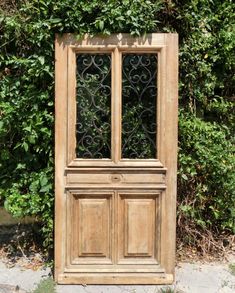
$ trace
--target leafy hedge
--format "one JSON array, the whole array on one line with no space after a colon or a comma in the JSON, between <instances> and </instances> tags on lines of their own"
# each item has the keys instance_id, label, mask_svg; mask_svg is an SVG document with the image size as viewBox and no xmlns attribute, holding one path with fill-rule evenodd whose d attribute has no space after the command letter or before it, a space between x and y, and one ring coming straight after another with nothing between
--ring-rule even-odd
<instances>
[{"instance_id":1,"label":"leafy hedge","mask_svg":"<svg viewBox=\"0 0 235 293\"><path fill-rule=\"evenodd\" d=\"M8 210L15 216L34 215L42 222L42 232L47 248L52 242L53 218L53 151L54 143L53 139L54 61L54 39L55 33L73 32L81 35L87 32L91 34L127 32L137 36L149 32L178 32L180 39L180 79L179 96L180 102L179 125L179 147L178 216L180 225L193 226L203 230L208 229L216 233L223 231L235 231L235 177L234 136L235 122L234 118L235 74L235 5L234 1L202 0L185 1L157 0L95 0L91 1L81 0L26 0L22 1L6 0L0 3L0 151L0 195Z\"/></svg>"}]
</instances>

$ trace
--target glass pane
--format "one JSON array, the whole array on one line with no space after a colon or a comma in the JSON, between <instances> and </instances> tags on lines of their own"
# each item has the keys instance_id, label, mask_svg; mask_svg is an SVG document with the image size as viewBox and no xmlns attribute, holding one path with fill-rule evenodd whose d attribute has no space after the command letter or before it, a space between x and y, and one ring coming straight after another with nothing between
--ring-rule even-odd
<instances>
[{"instance_id":1,"label":"glass pane","mask_svg":"<svg viewBox=\"0 0 235 293\"><path fill-rule=\"evenodd\" d=\"M153 54L124 54L122 58L122 158L143 159L156 158L156 118L157 82L157 55Z\"/></svg>"},{"instance_id":2,"label":"glass pane","mask_svg":"<svg viewBox=\"0 0 235 293\"><path fill-rule=\"evenodd\" d=\"M111 158L111 56L107 54L77 54L77 114L76 135L77 141L76 154L78 158L93 158L97 159L104 158Z\"/></svg>"}]
</instances>

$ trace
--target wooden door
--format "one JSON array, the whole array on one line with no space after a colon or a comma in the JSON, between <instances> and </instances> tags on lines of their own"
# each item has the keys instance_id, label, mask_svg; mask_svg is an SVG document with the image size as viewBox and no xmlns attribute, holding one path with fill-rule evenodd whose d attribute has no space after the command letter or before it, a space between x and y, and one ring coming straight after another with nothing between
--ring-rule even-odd
<instances>
[{"instance_id":1,"label":"wooden door","mask_svg":"<svg viewBox=\"0 0 235 293\"><path fill-rule=\"evenodd\" d=\"M56 96L55 133L55 279L62 284L168 284L173 282L174 274L175 248L177 131L177 75L178 68L177 55L177 34L150 34L140 38L133 38L126 34L112 35L108 37L85 37L79 40L74 35L66 34L56 37L55 49L56 53L55 86Z\"/></svg>"}]
</instances>

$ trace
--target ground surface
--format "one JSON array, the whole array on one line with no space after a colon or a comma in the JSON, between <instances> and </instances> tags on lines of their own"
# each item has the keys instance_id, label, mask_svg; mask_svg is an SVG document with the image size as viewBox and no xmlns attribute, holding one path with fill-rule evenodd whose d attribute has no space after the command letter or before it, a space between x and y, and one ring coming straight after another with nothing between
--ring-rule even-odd
<instances>
[{"instance_id":1,"label":"ground surface","mask_svg":"<svg viewBox=\"0 0 235 293\"><path fill-rule=\"evenodd\" d=\"M176 269L176 283L170 288L175 289L175 292L194 293L235 293L235 276L231 274L227 263L213 263L209 264L195 263L179 263ZM21 266L17 265L11 268L6 267L4 263L0 262L0 293L22 292L31 292L43 278L47 278L50 274L50 268L41 268L37 270L26 269ZM57 293L154 293L161 292L160 289L165 287L155 286L89 286L65 285L67 286L57 285L56 290ZM17 285L21 291L14 290ZM169 286L165 286L166 289Z\"/></svg>"},{"instance_id":2,"label":"ground surface","mask_svg":"<svg viewBox=\"0 0 235 293\"><path fill-rule=\"evenodd\" d=\"M44 260L43 255L37 246L34 238L35 232L29 224L32 219L27 219L19 226L17 220L13 220L0 206L0 293L31 293L42 280L51 276L51 270L48 268L43 268ZM174 292L179 293L235 293L235 268L233 275L229 268L229 264L235 264L234 246L231 246L229 253L226 257L227 262L223 261L210 263L195 262L197 258L193 255L193 251L179 253L179 246L177 251L181 259L186 259L186 262L178 262L176 269L176 282L171 286L110 286L86 286L68 285L64 286L60 285L56 285L56 293L170 293ZM207 259L217 259L212 256ZM44 290L42 293L52 293ZM172 290L166 290L166 288L172 288ZM226 258L219 258L218 259L223 260Z\"/></svg>"}]
</instances>

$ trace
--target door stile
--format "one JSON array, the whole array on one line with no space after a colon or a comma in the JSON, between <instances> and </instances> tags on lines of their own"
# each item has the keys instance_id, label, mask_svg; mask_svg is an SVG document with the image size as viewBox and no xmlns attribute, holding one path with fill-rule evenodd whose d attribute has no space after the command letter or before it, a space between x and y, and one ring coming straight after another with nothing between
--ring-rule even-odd
<instances>
[{"instance_id":1,"label":"door stile","mask_svg":"<svg viewBox=\"0 0 235 293\"><path fill-rule=\"evenodd\" d=\"M76 67L77 69L76 62L76 53L74 49L69 47L68 52L68 85L67 110L68 108L67 113L68 121L67 126L68 140L67 138L68 143L68 147L67 164L68 165L74 160L76 156L75 152L76 140L76 118L77 114L76 107L77 109L76 98Z\"/></svg>"},{"instance_id":2,"label":"door stile","mask_svg":"<svg viewBox=\"0 0 235 293\"><path fill-rule=\"evenodd\" d=\"M121 62L120 53L117 47L116 47L113 54L114 60L113 65L112 63L113 68L112 73L113 75L114 85L112 90L113 94L113 102L112 100L113 106L113 117L112 117L114 124L112 129L113 131L112 135L113 137L113 146L114 163L116 164L120 161L121 153L121 84L120 80L121 72Z\"/></svg>"},{"instance_id":3,"label":"door stile","mask_svg":"<svg viewBox=\"0 0 235 293\"><path fill-rule=\"evenodd\" d=\"M166 64L165 79L168 83L164 85L165 90L164 117L165 117L164 124L164 131L165 133L163 142L164 144L164 163L167 169L166 176L166 187L165 195L162 199L162 235L161 248L167 243L167 249L162 249L161 253L162 263L168 274L174 274L175 260L176 225L176 204L177 182L177 147L178 139L177 141L178 109L178 98L177 100L178 92L178 34L169 34L165 35L166 45Z\"/></svg>"},{"instance_id":4,"label":"door stile","mask_svg":"<svg viewBox=\"0 0 235 293\"><path fill-rule=\"evenodd\" d=\"M157 200L155 204L156 204L155 208L155 212L156 220L155 218L157 225L156 223L155 240L155 245L156 259L158 260L159 266L160 266L164 269L162 266L161 261L161 225L158 224L161 222L162 214L162 197L164 193L164 190L163 190L159 192Z\"/></svg>"},{"instance_id":5,"label":"door stile","mask_svg":"<svg viewBox=\"0 0 235 293\"><path fill-rule=\"evenodd\" d=\"M160 128L161 122L161 84L162 80L160 72L162 66L161 65L161 59L162 55L161 54L162 50L160 50L157 52L157 56L158 62L157 67L158 71L157 76L157 112L156 123L157 127L156 142L157 147L156 152L156 158L160 160L159 156L160 152L161 138L161 126Z\"/></svg>"},{"instance_id":6,"label":"door stile","mask_svg":"<svg viewBox=\"0 0 235 293\"><path fill-rule=\"evenodd\" d=\"M55 42L55 143L55 192L55 240L55 279L58 279L58 276L63 273L64 269L66 239L61 231L66 231L66 212L65 179L64 170L66 166L67 138L67 105L65 102L67 99L67 74L68 62L67 55L68 47L64 45L63 38L60 38L57 34Z\"/></svg>"},{"instance_id":7,"label":"door stile","mask_svg":"<svg viewBox=\"0 0 235 293\"><path fill-rule=\"evenodd\" d=\"M114 192L114 207L113 214L114 222L114 227L113 232L114 230L114 235L113 239L114 243L113 259L114 265L116 265L118 261L118 249L119 245L118 240L118 224L117 226L119 216L118 215L118 203L119 205L118 196L118 192L116 189Z\"/></svg>"},{"instance_id":8,"label":"door stile","mask_svg":"<svg viewBox=\"0 0 235 293\"><path fill-rule=\"evenodd\" d=\"M157 82L158 86L157 105L157 117L158 115L157 124L157 157L163 166L165 166L165 155L164 151L165 147L164 145L165 141L165 127L164 127L166 119L165 115L166 111L165 105L166 95L166 47L164 46L159 50L158 55L158 78Z\"/></svg>"}]
</instances>

